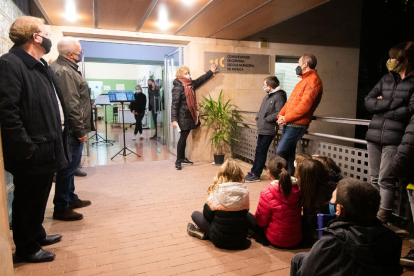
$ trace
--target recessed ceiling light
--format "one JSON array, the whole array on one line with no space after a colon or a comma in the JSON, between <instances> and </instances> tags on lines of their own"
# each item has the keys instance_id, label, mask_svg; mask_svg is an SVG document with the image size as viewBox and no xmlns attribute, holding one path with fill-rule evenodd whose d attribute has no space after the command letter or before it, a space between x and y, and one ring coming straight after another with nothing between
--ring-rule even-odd
<instances>
[{"instance_id":1,"label":"recessed ceiling light","mask_svg":"<svg viewBox=\"0 0 414 276\"><path fill-rule=\"evenodd\" d=\"M161 4L159 8L158 17L158 21L156 24L160 29L164 31L168 29L172 24L168 22L168 13L167 8L165 4Z\"/></svg>"},{"instance_id":2,"label":"recessed ceiling light","mask_svg":"<svg viewBox=\"0 0 414 276\"><path fill-rule=\"evenodd\" d=\"M76 8L74 0L67 0L65 6L65 13L64 15L67 20L73 22L77 20L78 16L76 12Z\"/></svg>"},{"instance_id":3,"label":"recessed ceiling light","mask_svg":"<svg viewBox=\"0 0 414 276\"><path fill-rule=\"evenodd\" d=\"M182 0L183 3L188 6L192 5L195 1L196 0Z\"/></svg>"}]
</instances>

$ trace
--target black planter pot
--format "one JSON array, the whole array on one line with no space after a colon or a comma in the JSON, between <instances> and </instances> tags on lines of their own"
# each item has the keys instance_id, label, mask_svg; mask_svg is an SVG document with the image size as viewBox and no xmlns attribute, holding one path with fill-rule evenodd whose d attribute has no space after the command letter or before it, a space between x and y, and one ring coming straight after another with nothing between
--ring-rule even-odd
<instances>
[{"instance_id":1,"label":"black planter pot","mask_svg":"<svg viewBox=\"0 0 414 276\"><path fill-rule=\"evenodd\" d=\"M214 155L214 159L215 165L222 165L224 162L224 156L226 155L222 154L224 155Z\"/></svg>"}]
</instances>

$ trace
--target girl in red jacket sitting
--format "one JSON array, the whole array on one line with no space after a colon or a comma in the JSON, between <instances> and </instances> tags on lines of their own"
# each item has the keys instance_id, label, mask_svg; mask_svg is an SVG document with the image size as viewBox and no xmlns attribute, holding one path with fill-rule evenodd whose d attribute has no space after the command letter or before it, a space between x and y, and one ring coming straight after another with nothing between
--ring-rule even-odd
<instances>
[{"instance_id":1,"label":"girl in red jacket sitting","mask_svg":"<svg viewBox=\"0 0 414 276\"><path fill-rule=\"evenodd\" d=\"M248 217L251 225L253 225L253 231L262 236L263 232L270 243L276 246L286 248L292 247L298 244L302 240L301 219L300 192L296 178L290 176L288 172L284 169L286 166L286 161L278 155L270 159L268 165L268 175L272 182L270 183L268 187L261 192L258 206L254 217L249 213ZM254 224L254 219L256 223Z\"/></svg>"}]
</instances>

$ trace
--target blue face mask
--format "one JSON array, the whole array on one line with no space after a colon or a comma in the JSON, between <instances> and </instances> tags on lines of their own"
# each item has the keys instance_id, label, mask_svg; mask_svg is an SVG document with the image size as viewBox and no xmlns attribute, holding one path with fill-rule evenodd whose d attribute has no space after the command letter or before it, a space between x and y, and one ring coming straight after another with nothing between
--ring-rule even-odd
<instances>
[{"instance_id":1,"label":"blue face mask","mask_svg":"<svg viewBox=\"0 0 414 276\"><path fill-rule=\"evenodd\" d=\"M336 204L331 204L333 203L329 202L329 209L330 213L332 216L336 216L336 212L335 208Z\"/></svg>"}]
</instances>

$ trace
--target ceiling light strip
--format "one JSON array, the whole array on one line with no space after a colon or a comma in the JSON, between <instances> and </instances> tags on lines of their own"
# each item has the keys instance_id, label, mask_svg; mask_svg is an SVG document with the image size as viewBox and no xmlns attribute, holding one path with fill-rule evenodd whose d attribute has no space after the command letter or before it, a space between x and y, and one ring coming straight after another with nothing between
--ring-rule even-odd
<instances>
[{"instance_id":1,"label":"ceiling light strip","mask_svg":"<svg viewBox=\"0 0 414 276\"><path fill-rule=\"evenodd\" d=\"M331 0L327 0L323 2L318 4L317 5L300 12L290 16L277 22L278 23L273 24L248 35L243 38L240 39L243 40L248 37L264 30L271 27L279 24L290 19L299 15L307 12L311 10L320 6L321 5L325 4Z\"/></svg>"},{"instance_id":2,"label":"ceiling light strip","mask_svg":"<svg viewBox=\"0 0 414 276\"><path fill-rule=\"evenodd\" d=\"M210 1L192 17L179 28L173 35L176 35L184 28L195 19L214 1L215 0L212 0Z\"/></svg>"},{"instance_id":3,"label":"ceiling light strip","mask_svg":"<svg viewBox=\"0 0 414 276\"><path fill-rule=\"evenodd\" d=\"M52 21L51 20L47 14L43 6L40 2L39 0L34 0L35 3L41 12L44 17L45 17L46 21L49 25L53 25Z\"/></svg>"},{"instance_id":4,"label":"ceiling light strip","mask_svg":"<svg viewBox=\"0 0 414 276\"><path fill-rule=\"evenodd\" d=\"M213 33L205 37L209 38L215 34L219 32L227 27L243 18L248 15L254 12L264 6L268 4L274 0L268 0L268 1L255 8L247 13L238 18L231 22L226 25Z\"/></svg>"},{"instance_id":5,"label":"ceiling light strip","mask_svg":"<svg viewBox=\"0 0 414 276\"><path fill-rule=\"evenodd\" d=\"M94 18L94 28L98 28L98 21L99 17L98 19L99 14L98 5L98 0L93 0L93 4Z\"/></svg>"},{"instance_id":6,"label":"ceiling light strip","mask_svg":"<svg viewBox=\"0 0 414 276\"><path fill-rule=\"evenodd\" d=\"M152 0L152 1L143 17L140 23L137 27L138 28L134 31L138 32L141 29L149 15L150 15L158 2L158 0Z\"/></svg>"}]
</instances>

